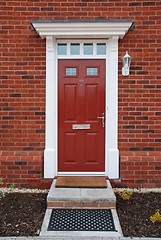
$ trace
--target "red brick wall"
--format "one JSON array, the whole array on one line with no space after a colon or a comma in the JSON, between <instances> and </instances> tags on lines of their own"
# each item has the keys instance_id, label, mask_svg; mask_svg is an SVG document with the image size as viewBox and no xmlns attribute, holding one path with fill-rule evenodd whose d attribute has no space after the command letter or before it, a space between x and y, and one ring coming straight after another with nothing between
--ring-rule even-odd
<instances>
[{"instance_id":1,"label":"red brick wall","mask_svg":"<svg viewBox=\"0 0 161 240\"><path fill-rule=\"evenodd\" d=\"M161 57L161 2L158 0L154 1L126 0L122 1L118 0L66 0L60 1L20 0L9 0L5 1L1 0L0 5L1 10L0 15L1 24L0 29L0 82L1 86L0 95L0 105L1 109L0 120L0 177L4 178L6 183L11 183L13 182L22 187L45 187L49 185L51 181L43 180L43 155L45 136L44 137L45 119L45 41L40 38L34 30L30 29L30 20L54 19L59 20L66 19L85 20L118 19L134 19L135 26L135 30L129 32L124 39L119 41L119 145L121 164L121 175L122 184L130 186L160 186L161 182L160 178L161 172L161 103L161 69L160 65ZM121 77L121 58L127 49L133 57L130 76L126 77Z\"/></svg>"}]
</instances>

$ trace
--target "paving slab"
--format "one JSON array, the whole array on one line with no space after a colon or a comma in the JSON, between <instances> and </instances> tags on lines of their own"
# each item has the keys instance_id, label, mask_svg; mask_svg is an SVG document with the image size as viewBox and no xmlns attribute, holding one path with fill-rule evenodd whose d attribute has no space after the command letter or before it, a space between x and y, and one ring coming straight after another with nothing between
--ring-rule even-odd
<instances>
[{"instance_id":1,"label":"paving slab","mask_svg":"<svg viewBox=\"0 0 161 240\"><path fill-rule=\"evenodd\" d=\"M111 201L113 201L111 200L116 201L116 198L113 192L110 188L104 189L90 189L82 188L81 191L81 196L82 200L92 201L93 200L102 201L107 200Z\"/></svg>"},{"instance_id":2,"label":"paving slab","mask_svg":"<svg viewBox=\"0 0 161 240\"><path fill-rule=\"evenodd\" d=\"M53 190L49 192L49 194L47 198L47 201L57 201L61 200L59 201L72 200L80 200L81 198L81 191L80 189L66 188L54 188Z\"/></svg>"}]
</instances>

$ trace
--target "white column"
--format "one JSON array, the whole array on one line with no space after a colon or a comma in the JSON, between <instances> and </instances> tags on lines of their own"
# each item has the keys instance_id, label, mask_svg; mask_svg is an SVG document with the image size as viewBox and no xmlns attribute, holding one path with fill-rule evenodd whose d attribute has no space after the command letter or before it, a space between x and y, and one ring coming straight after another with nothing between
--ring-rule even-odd
<instances>
[{"instance_id":1,"label":"white column","mask_svg":"<svg viewBox=\"0 0 161 240\"><path fill-rule=\"evenodd\" d=\"M57 91L56 70L56 48L55 39L51 36L47 36L46 39L46 128L44 157L44 178L52 178L56 175L57 169L57 160L56 162L57 156L57 106Z\"/></svg>"},{"instance_id":2,"label":"white column","mask_svg":"<svg viewBox=\"0 0 161 240\"><path fill-rule=\"evenodd\" d=\"M106 114L106 166L105 170L108 177L113 179L115 178L119 178L119 160L118 139L118 38L119 37L115 36L109 39L108 48L108 54L106 64L106 107L107 105Z\"/></svg>"}]
</instances>

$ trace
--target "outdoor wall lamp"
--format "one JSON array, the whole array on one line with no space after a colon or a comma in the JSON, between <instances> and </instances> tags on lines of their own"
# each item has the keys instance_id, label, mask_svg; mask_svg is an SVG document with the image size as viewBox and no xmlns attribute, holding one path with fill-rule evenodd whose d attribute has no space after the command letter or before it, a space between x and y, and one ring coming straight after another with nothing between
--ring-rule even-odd
<instances>
[{"instance_id":1,"label":"outdoor wall lamp","mask_svg":"<svg viewBox=\"0 0 161 240\"><path fill-rule=\"evenodd\" d=\"M132 57L128 54L128 51L126 51L126 53L122 58L123 67L122 68L122 75L124 76L128 76L129 75L130 65Z\"/></svg>"}]
</instances>

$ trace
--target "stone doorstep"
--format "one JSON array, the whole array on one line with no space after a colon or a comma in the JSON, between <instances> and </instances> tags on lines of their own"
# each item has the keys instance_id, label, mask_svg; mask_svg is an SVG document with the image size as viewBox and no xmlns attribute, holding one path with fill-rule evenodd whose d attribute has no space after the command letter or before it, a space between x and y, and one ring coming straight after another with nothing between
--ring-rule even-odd
<instances>
[{"instance_id":1,"label":"stone doorstep","mask_svg":"<svg viewBox=\"0 0 161 240\"><path fill-rule=\"evenodd\" d=\"M116 198L110 183L108 179L107 182L107 188L56 188L55 186L56 180L54 180L51 186L49 193L47 197L47 207L50 208L92 208L99 208L103 209L112 208L110 209L116 208Z\"/></svg>"}]
</instances>

